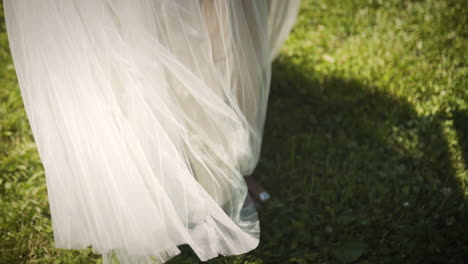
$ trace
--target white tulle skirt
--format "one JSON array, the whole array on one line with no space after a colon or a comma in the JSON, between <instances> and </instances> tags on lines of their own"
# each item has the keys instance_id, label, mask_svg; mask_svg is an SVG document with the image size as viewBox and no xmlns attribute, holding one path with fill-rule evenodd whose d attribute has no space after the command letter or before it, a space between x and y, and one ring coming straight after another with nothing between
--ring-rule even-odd
<instances>
[{"instance_id":1,"label":"white tulle skirt","mask_svg":"<svg viewBox=\"0 0 468 264\"><path fill-rule=\"evenodd\" d=\"M188 244L202 261L218 256L241 254L254 249L259 243L259 224L255 207L249 202L246 185L242 176L251 174L259 158L270 84L271 62L278 52L296 17L299 5L299 0L59 0L3 0L10 45L25 107L45 171L56 248L81 249L91 246L95 252L103 254L105 264L114 253L122 263L141 263L164 262L180 252L177 245Z\"/></svg>"}]
</instances>

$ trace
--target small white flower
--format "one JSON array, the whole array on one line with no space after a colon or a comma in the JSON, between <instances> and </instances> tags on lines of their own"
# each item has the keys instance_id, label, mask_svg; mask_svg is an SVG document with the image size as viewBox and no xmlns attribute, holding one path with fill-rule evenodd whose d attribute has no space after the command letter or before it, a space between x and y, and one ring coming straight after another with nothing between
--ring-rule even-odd
<instances>
[{"instance_id":1,"label":"small white flower","mask_svg":"<svg viewBox=\"0 0 468 264\"><path fill-rule=\"evenodd\" d=\"M448 196L450 196L452 193L452 189L449 187L444 187L439 191L441 191L443 195Z\"/></svg>"},{"instance_id":2,"label":"small white flower","mask_svg":"<svg viewBox=\"0 0 468 264\"><path fill-rule=\"evenodd\" d=\"M335 59L329 55L326 54L322 56L323 60L328 61L326 62L334 63L335 61Z\"/></svg>"},{"instance_id":3,"label":"small white flower","mask_svg":"<svg viewBox=\"0 0 468 264\"><path fill-rule=\"evenodd\" d=\"M409 207L410 203L409 205L409 202L404 202L403 205L405 207Z\"/></svg>"}]
</instances>

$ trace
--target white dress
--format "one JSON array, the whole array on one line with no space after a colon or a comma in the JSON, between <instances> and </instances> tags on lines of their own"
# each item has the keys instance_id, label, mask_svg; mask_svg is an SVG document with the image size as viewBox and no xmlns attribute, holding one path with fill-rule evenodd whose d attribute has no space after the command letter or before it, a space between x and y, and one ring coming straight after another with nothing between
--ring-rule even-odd
<instances>
[{"instance_id":1,"label":"white dress","mask_svg":"<svg viewBox=\"0 0 468 264\"><path fill-rule=\"evenodd\" d=\"M104 263L110 263L112 253L123 263L144 263L163 262L180 253L177 245L188 244L202 261L218 256L242 254L258 246L260 228L255 208L249 201L246 185L242 176L251 174L259 158L270 84L271 64L295 20L299 5L297 0L3 0L11 50L27 114L45 171L56 248L81 249L92 246L94 252L103 254Z\"/></svg>"}]
</instances>

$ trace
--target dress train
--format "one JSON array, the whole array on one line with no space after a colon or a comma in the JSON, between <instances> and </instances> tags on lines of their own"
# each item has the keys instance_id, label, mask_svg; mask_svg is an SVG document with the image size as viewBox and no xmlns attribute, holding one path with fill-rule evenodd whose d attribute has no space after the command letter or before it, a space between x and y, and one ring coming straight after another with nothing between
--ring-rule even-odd
<instances>
[{"instance_id":1,"label":"dress train","mask_svg":"<svg viewBox=\"0 0 468 264\"><path fill-rule=\"evenodd\" d=\"M219 255L236 255L250 251L258 245L260 228L255 208L249 201L243 175L250 175L258 162L268 99L272 60L277 54L297 15L299 1L269 0L51 0L3 0L11 50L26 111L45 171L55 244L59 248L82 249L92 245L93 251L103 254L104 263L110 263L112 254L116 254L121 264L163 262L180 253L177 245L188 244L202 261Z\"/></svg>"}]
</instances>

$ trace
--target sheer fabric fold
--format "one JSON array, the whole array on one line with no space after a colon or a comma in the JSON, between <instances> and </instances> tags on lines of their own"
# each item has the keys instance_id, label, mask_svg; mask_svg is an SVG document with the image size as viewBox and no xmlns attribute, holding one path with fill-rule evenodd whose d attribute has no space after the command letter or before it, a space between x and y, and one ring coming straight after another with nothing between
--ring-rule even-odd
<instances>
[{"instance_id":1,"label":"sheer fabric fold","mask_svg":"<svg viewBox=\"0 0 468 264\"><path fill-rule=\"evenodd\" d=\"M92 245L93 251L103 254L104 263L110 263L112 254L116 255L121 263L143 263L164 262L179 253L177 245L188 244L202 261L221 255L243 254L258 246L260 229L256 210L250 201L242 175L251 175L259 158L270 84L271 62L277 54L297 15L299 1L177 0L3 0L11 50L26 111L45 171L56 248L82 249Z\"/></svg>"}]
</instances>

